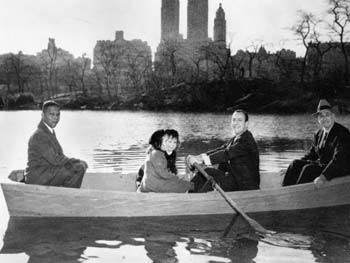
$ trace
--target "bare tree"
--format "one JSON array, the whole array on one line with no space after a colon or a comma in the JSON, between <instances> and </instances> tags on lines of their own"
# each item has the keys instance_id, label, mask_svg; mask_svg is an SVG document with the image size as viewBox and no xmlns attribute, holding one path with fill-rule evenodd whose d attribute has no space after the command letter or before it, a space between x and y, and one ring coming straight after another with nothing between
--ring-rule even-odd
<instances>
[{"instance_id":1,"label":"bare tree","mask_svg":"<svg viewBox=\"0 0 350 263\"><path fill-rule=\"evenodd\" d=\"M7 58L7 68L6 68L8 76L7 79L12 81L17 87L17 93L24 93L26 89L29 92L29 86L30 82L35 80L36 78L40 77L40 70L37 64L34 56L24 55L21 51L17 54L9 54Z\"/></svg>"},{"instance_id":2,"label":"bare tree","mask_svg":"<svg viewBox=\"0 0 350 263\"><path fill-rule=\"evenodd\" d=\"M43 70L44 71L46 76L45 81L46 86L48 95L50 97L56 94L57 94L57 66L58 50L55 44L55 43L54 39L49 38L49 41L47 49L43 50L44 51L37 55L40 58Z\"/></svg>"},{"instance_id":3,"label":"bare tree","mask_svg":"<svg viewBox=\"0 0 350 263\"><path fill-rule=\"evenodd\" d=\"M234 56L232 56L230 61L231 63L231 65L234 71L239 72L238 77L239 78L243 78L245 74L243 64L244 61L246 56L244 51L242 50L238 50Z\"/></svg>"},{"instance_id":4,"label":"bare tree","mask_svg":"<svg viewBox=\"0 0 350 263\"><path fill-rule=\"evenodd\" d=\"M68 90L70 93L74 93L76 92L77 72L77 68L73 60L69 59L65 59L65 64L59 67L58 68L59 75L62 82L65 83L66 86L68 86Z\"/></svg>"},{"instance_id":5,"label":"bare tree","mask_svg":"<svg viewBox=\"0 0 350 263\"><path fill-rule=\"evenodd\" d=\"M180 41L176 39L166 39L161 43L160 50L159 61L157 61L156 65L156 69L157 73L161 76L165 76L166 80L167 79L170 74L170 85L177 83L179 62L181 55L182 45Z\"/></svg>"},{"instance_id":6,"label":"bare tree","mask_svg":"<svg viewBox=\"0 0 350 263\"><path fill-rule=\"evenodd\" d=\"M11 58L11 54L7 54L0 57L0 78L2 82L6 84L7 88L6 96L11 93L11 85L13 80L12 67Z\"/></svg>"},{"instance_id":7,"label":"bare tree","mask_svg":"<svg viewBox=\"0 0 350 263\"><path fill-rule=\"evenodd\" d=\"M93 68L92 71L93 75L92 73L91 80L93 84L94 82L94 86L96 86L98 87L97 91L98 96L101 97L104 95L103 90L103 84L102 75L100 71L95 68ZM110 96L109 97L110 99Z\"/></svg>"},{"instance_id":8,"label":"bare tree","mask_svg":"<svg viewBox=\"0 0 350 263\"><path fill-rule=\"evenodd\" d=\"M135 92L138 94L142 92L142 86L144 83L149 70L150 72L152 65L152 63L151 58L145 54L144 50L139 50L135 47L132 45L128 47L128 51L126 53L126 57L127 69L126 74L127 78L131 83Z\"/></svg>"},{"instance_id":9,"label":"bare tree","mask_svg":"<svg viewBox=\"0 0 350 263\"><path fill-rule=\"evenodd\" d=\"M350 0L329 0L330 9L328 11L329 14L333 16L333 21L330 25L330 29L339 37L340 44L342 53L344 57L344 77L345 83L349 84L349 77L350 73L349 62L349 55L345 43L346 41L345 36L349 33L350 15Z\"/></svg>"},{"instance_id":10,"label":"bare tree","mask_svg":"<svg viewBox=\"0 0 350 263\"><path fill-rule=\"evenodd\" d=\"M193 83L199 82L203 77L206 81L208 78L208 68L202 69L204 68L200 66L204 63L206 63L206 55L200 47L199 49L197 49L192 52L186 52L189 53L185 56L187 57L189 61L189 65L184 69L182 70L186 70L188 74L190 72L189 81Z\"/></svg>"},{"instance_id":11,"label":"bare tree","mask_svg":"<svg viewBox=\"0 0 350 263\"><path fill-rule=\"evenodd\" d=\"M108 41L103 41L100 43L99 50L97 58L96 56L97 62L94 64L97 65L98 76L97 80L102 80L107 90L108 96L111 100L112 96L112 88L116 96L118 96L117 78L120 77L121 67L124 51L124 46L114 42Z\"/></svg>"},{"instance_id":12,"label":"bare tree","mask_svg":"<svg viewBox=\"0 0 350 263\"><path fill-rule=\"evenodd\" d=\"M310 53L310 57L313 57L313 61L312 62L314 66L313 71L313 79L317 81L319 81L320 75L323 65L323 61L325 54L329 52L333 47L333 45L329 42L322 42L320 39L321 35L317 29L316 30L317 25L321 22L320 20L315 22L312 34L312 40L313 42L309 44L309 48L316 51L316 54L313 56Z\"/></svg>"},{"instance_id":13,"label":"bare tree","mask_svg":"<svg viewBox=\"0 0 350 263\"><path fill-rule=\"evenodd\" d=\"M202 47L202 52L206 53L205 54L206 59L212 62L214 66L214 71L216 74L219 80L223 80L225 77L231 64L230 61L231 56L231 52L230 49L226 48L225 46L213 44L209 44L207 45Z\"/></svg>"},{"instance_id":14,"label":"bare tree","mask_svg":"<svg viewBox=\"0 0 350 263\"><path fill-rule=\"evenodd\" d=\"M77 67L77 77L81 85L83 95L86 95L87 93L85 81L87 70L89 69L88 67L90 64L90 59L86 58L86 54L84 53L81 58L78 58L76 63Z\"/></svg>"},{"instance_id":15,"label":"bare tree","mask_svg":"<svg viewBox=\"0 0 350 263\"><path fill-rule=\"evenodd\" d=\"M248 56L248 62L249 78L252 78L253 66L253 62L256 58L258 54L258 50L259 46L258 44L252 43L252 45L248 46L245 51Z\"/></svg>"},{"instance_id":16,"label":"bare tree","mask_svg":"<svg viewBox=\"0 0 350 263\"><path fill-rule=\"evenodd\" d=\"M22 63L23 65L22 58L22 52L20 52L16 55L15 55L11 53L10 57L13 71L15 79L16 79L18 89L18 93L23 93L24 91L23 87L22 74Z\"/></svg>"},{"instance_id":17,"label":"bare tree","mask_svg":"<svg viewBox=\"0 0 350 263\"><path fill-rule=\"evenodd\" d=\"M296 63L296 62L295 58L292 58L287 55L285 49L281 49L281 50L276 52L275 55L275 61L274 65L278 68L278 76L279 80L290 80L293 73L294 67L294 63Z\"/></svg>"},{"instance_id":18,"label":"bare tree","mask_svg":"<svg viewBox=\"0 0 350 263\"><path fill-rule=\"evenodd\" d=\"M57 59L57 48L53 39L49 39L49 42L48 47L46 51L48 56L48 82L49 90L53 91L52 92L51 94L53 95L57 94L57 86L55 85L57 82L57 80L55 79L57 76L57 67L56 63Z\"/></svg>"},{"instance_id":19,"label":"bare tree","mask_svg":"<svg viewBox=\"0 0 350 263\"><path fill-rule=\"evenodd\" d=\"M265 45L261 45L257 53L257 54L256 58L258 62L257 71L257 76L260 77L262 76L262 65L264 61L268 60L269 56L269 55L266 50L264 46Z\"/></svg>"},{"instance_id":20,"label":"bare tree","mask_svg":"<svg viewBox=\"0 0 350 263\"><path fill-rule=\"evenodd\" d=\"M307 58L309 50L309 42L311 42L312 38L312 28L315 22L314 20L314 16L312 13L308 13L302 10L299 10L298 13L299 19L297 22L291 29L298 37L302 42L305 48L305 53L303 58L301 71L300 80L301 83L304 83L304 81L306 70L306 66Z\"/></svg>"}]
</instances>

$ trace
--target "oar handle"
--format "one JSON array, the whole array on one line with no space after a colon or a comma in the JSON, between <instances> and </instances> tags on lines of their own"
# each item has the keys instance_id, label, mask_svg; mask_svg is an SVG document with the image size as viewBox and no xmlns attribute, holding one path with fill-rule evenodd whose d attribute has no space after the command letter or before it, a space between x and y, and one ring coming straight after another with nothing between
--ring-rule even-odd
<instances>
[{"instance_id":1,"label":"oar handle","mask_svg":"<svg viewBox=\"0 0 350 263\"><path fill-rule=\"evenodd\" d=\"M231 200L223 190L216 182L213 177L208 174L198 163L194 163L193 165L205 178L211 182L212 182L213 186L224 198L237 213L241 214L245 214L238 206L233 200Z\"/></svg>"},{"instance_id":2,"label":"oar handle","mask_svg":"<svg viewBox=\"0 0 350 263\"><path fill-rule=\"evenodd\" d=\"M198 163L194 163L193 166L208 180L212 182L213 186L222 196L231 207L232 208L247 221L249 225L253 227L257 232L263 233L265 233L263 234L271 232L267 230L257 222L253 219L251 218L242 210L239 207L223 190L216 182L213 177L208 174Z\"/></svg>"}]
</instances>

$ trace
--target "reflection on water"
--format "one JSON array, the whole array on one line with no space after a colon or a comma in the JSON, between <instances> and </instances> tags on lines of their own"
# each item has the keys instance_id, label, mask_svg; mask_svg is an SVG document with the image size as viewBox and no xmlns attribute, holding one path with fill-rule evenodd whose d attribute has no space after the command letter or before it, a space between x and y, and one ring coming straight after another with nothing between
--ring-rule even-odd
<instances>
[{"instance_id":1,"label":"reflection on water","mask_svg":"<svg viewBox=\"0 0 350 263\"><path fill-rule=\"evenodd\" d=\"M113 220L77 219L38 219L19 221L12 219L7 222L7 211L3 198L0 198L0 231L4 233L3 244L0 255L0 262L170 262L345 262L350 260L349 238L337 230L330 233L317 231L310 233L315 241L310 249L281 248L246 238L239 239L232 237L220 238L222 232L215 232L213 229L225 229L230 217L216 224L210 224L213 230L204 231L187 230L179 232L179 222L175 221L175 227L169 232L163 232L164 224L158 225L150 231L143 230L144 222L136 223L137 228L123 225ZM181 143L178 153L179 159L178 164L180 172L184 172L184 159L187 154L197 154L221 145L231 136L230 114L183 114L179 113L62 111L61 121L56 129L57 136L62 145L66 155L87 160L91 172L107 172L136 173L145 156L149 136L155 130L161 128L173 128L179 130ZM257 141L260 152L261 171L278 171L287 167L291 160L298 158L309 148L317 123L308 115L279 116L267 115L251 115L249 126ZM24 168L26 164L28 140L40 120L40 111L26 111L6 112L0 111L0 136L1 140L0 155L0 180L4 180L11 170ZM277 214L269 215L267 222L257 218L265 226L275 230L287 223L289 232L303 233L312 229L315 224L323 222L318 215L309 220L310 224L307 229L298 229L300 219L305 215L301 212L294 221L290 217L282 219ZM329 219L339 218L340 225L333 226L339 230L345 225L349 228L350 218L347 212L342 216L340 210L333 214L325 212ZM350 118L340 115L339 121L350 128ZM203 224L202 219L194 225ZM189 224L185 221L183 230Z\"/></svg>"},{"instance_id":2,"label":"reflection on water","mask_svg":"<svg viewBox=\"0 0 350 263\"><path fill-rule=\"evenodd\" d=\"M214 238L218 233L201 233L202 237L190 237L176 233L164 232L160 229L156 232L144 232L138 233L130 229L126 222L125 229L120 221L117 225L113 219L73 219L25 219L10 219L4 238L4 244L1 250L0 259L12 255L13 260L23 257L23 253L28 256L28 262L47 262L48 258L52 262L117 262L127 258L127 262L250 262L257 254L258 241L243 239L239 240Z\"/></svg>"},{"instance_id":3,"label":"reflection on water","mask_svg":"<svg viewBox=\"0 0 350 263\"><path fill-rule=\"evenodd\" d=\"M48 218L34 219L23 218L19 219L10 219L3 241L3 246L0 252L0 262L7 262L118 262L122 261L131 262L259 262L345 262L350 256L349 241L341 236L336 236L325 233L313 233L314 242L310 249L281 248L257 241L252 238L220 238L217 232L199 232L184 233L172 231L168 232L161 228L157 231L149 231L145 230L137 231L133 230L128 222L117 221L113 219L106 219L86 218L82 219L72 218L58 219ZM138 223L143 224L142 220Z\"/></svg>"}]
</instances>

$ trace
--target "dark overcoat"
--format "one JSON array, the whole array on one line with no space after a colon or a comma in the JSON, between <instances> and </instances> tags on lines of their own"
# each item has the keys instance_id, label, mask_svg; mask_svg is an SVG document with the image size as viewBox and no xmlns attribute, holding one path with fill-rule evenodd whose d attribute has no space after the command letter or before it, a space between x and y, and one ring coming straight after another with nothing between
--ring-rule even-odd
<instances>
[{"instance_id":1,"label":"dark overcoat","mask_svg":"<svg viewBox=\"0 0 350 263\"><path fill-rule=\"evenodd\" d=\"M314 135L313 144L306 155L301 159L317 162L324 168L322 173L329 181L333 178L342 176L350 174L350 134L349 130L340 124L335 122L333 126L328 135L324 144L321 143L324 131L323 129L319 129Z\"/></svg>"},{"instance_id":2,"label":"dark overcoat","mask_svg":"<svg viewBox=\"0 0 350 263\"><path fill-rule=\"evenodd\" d=\"M141 192L164 192L183 193L188 191L191 187L191 183L184 179L179 178L176 174L172 173L168 168L168 163L164 152L159 150L153 149L148 155L146 159L145 166L144 175L141 182L140 188Z\"/></svg>"},{"instance_id":3,"label":"dark overcoat","mask_svg":"<svg viewBox=\"0 0 350 263\"><path fill-rule=\"evenodd\" d=\"M28 159L26 171L26 183L32 184L49 185L51 180L56 176L59 176L65 166L68 166L77 159L66 157L63 152L62 148L57 139L55 135L51 133L42 120L33 135L30 137L28 145Z\"/></svg>"},{"instance_id":4,"label":"dark overcoat","mask_svg":"<svg viewBox=\"0 0 350 263\"><path fill-rule=\"evenodd\" d=\"M251 132L247 130L242 134L236 138L236 137L231 138L229 141L222 146L214 150L207 152L207 156L208 155L212 164L212 165L219 164L218 169L234 177L239 190L259 189L260 182L259 163L259 153L258 149L257 144Z\"/></svg>"}]
</instances>

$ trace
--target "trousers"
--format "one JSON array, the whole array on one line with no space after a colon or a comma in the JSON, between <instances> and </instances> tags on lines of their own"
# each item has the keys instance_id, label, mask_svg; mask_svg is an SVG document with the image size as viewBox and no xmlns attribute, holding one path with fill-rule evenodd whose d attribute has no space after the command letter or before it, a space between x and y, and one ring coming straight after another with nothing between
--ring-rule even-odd
<instances>
[{"instance_id":1,"label":"trousers","mask_svg":"<svg viewBox=\"0 0 350 263\"><path fill-rule=\"evenodd\" d=\"M72 163L67 163L66 165L58 167L59 166L53 166L47 170L47 176L43 173L39 175L34 172L31 174L30 178L26 177L25 183L30 184L34 184L52 186L59 186L73 188L80 188L86 169L87 168L85 164L79 161L75 161Z\"/></svg>"},{"instance_id":2,"label":"trousers","mask_svg":"<svg viewBox=\"0 0 350 263\"><path fill-rule=\"evenodd\" d=\"M286 172L282 185L285 186L300 184L311 182L320 175L325 167L325 166L318 163L307 160L303 160L297 159L292 162L289 166Z\"/></svg>"},{"instance_id":3,"label":"trousers","mask_svg":"<svg viewBox=\"0 0 350 263\"><path fill-rule=\"evenodd\" d=\"M212 176L217 184L225 191L236 191L238 190L238 186L233 175L224 172L218 169L217 169L209 167L205 168L205 170L208 174L208 175ZM197 172L195 176L192 178L191 182L193 182L194 186L194 188L193 192L204 192L213 191L213 186L209 183L207 183L207 179L199 172Z\"/></svg>"}]
</instances>

